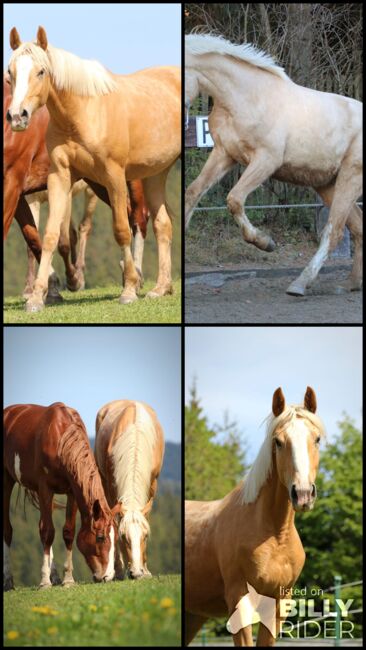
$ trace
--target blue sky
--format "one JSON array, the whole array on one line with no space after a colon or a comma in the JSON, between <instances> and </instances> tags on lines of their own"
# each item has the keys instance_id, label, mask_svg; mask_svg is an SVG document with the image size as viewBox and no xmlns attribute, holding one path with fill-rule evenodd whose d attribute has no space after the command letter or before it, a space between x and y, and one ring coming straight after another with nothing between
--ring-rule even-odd
<instances>
[{"instance_id":1,"label":"blue sky","mask_svg":"<svg viewBox=\"0 0 366 650\"><path fill-rule=\"evenodd\" d=\"M42 4L4 3L4 61L6 65L10 57L9 32L14 25L17 29L22 41L35 40L38 25L45 27L50 44L73 53L83 58L89 58L98 60L113 72L122 74L157 65L181 65L181 5L176 3L92 4L66 3Z\"/></svg>"},{"instance_id":2,"label":"blue sky","mask_svg":"<svg viewBox=\"0 0 366 650\"><path fill-rule=\"evenodd\" d=\"M20 327L12 328L4 327L4 404L29 403L48 405L56 401L62 401L79 412L86 426L89 436L93 437L95 432L95 419L98 409L110 400L123 398L142 400L154 408L162 425L166 440L181 442L181 332L177 327Z\"/></svg>"},{"instance_id":3,"label":"blue sky","mask_svg":"<svg viewBox=\"0 0 366 650\"><path fill-rule=\"evenodd\" d=\"M337 433L337 423L342 417L344 410L361 428L362 386L362 327L314 327L294 328L279 327L208 328L186 328L186 400L195 375L197 379L197 390L205 414L211 423L222 423L224 410L228 411L231 419L235 419L249 444L248 462L252 462L256 456L264 436L264 427L260 427L263 419L270 413L273 393L278 386L282 387L287 403L302 403L307 384L312 386L316 392L318 401L318 414L324 422L329 440Z\"/></svg>"}]
</instances>

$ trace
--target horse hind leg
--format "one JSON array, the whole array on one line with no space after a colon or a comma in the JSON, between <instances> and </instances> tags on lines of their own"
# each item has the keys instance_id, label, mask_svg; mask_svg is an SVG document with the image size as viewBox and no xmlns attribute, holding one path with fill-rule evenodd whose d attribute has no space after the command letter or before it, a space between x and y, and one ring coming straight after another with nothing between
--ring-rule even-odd
<instances>
[{"instance_id":1,"label":"horse hind leg","mask_svg":"<svg viewBox=\"0 0 366 650\"><path fill-rule=\"evenodd\" d=\"M66 560L64 564L64 575L62 583L63 587L68 587L74 585L75 583L73 576L72 549L73 542L75 534L75 527L77 511L77 505L73 495L68 495L67 499L65 523L63 529L63 537L66 548Z\"/></svg>"},{"instance_id":2,"label":"horse hind leg","mask_svg":"<svg viewBox=\"0 0 366 650\"><path fill-rule=\"evenodd\" d=\"M79 249L75 265L76 270L75 274L78 280L81 289L85 289L85 275L84 277L86 247L89 236L92 229L92 218L96 208L97 202L97 197L91 188L87 187L85 190L85 202L84 215L79 226Z\"/></svg>"},{"instance_id":3,"label":"horse hind leg","mask_svg":"<svg viewBox=\"0 0 366 650\"><path fill-rule=\"evenodd\" d=\"M153 222L153 228L157 243L158 249L158 265L159 269L157 283L153 289L147 293L147 298L156 298L172 293L171 266L171 257L172 227L171 218L166 207L166 181L169 170L168 168L156 176L147 178L143 182L145 199L151 214Z\"/></svg>"},{"instance_id":4,"label":"horse hind leg","mask_svg":"<svg viewBox=\"0 0 366 650\"><path fill-rule=\"evenodd\" d=\"M362 174L351 161L346 160L340 170L334 187L328 222L323 230L318 250L299 277L293 281L287 290L288 295L303 296L308 286L314 281L330 252L334 250L342 238L345 224L349 223L353 237L355 237L356 219L354 209L354 205L362 191ZM362 239L362 232L358 225L356 242L357 254L355 258L356 266L356 281L360 282L361 271L358 267L362 254L360 247Z\"/></svg>"},{"instance_id":5,"label":"horse hind leg","mask_svg":"<svg viewBox=\"0 0 366 650\"><path fill-rule=\"evenodd\" d=\"M185 637L184 642L187 647L191 642L207 620L207 617L199 616L186 611L184 615L185 631Z\"/></svg>"},{"instance_id":6,"label":"horse hind leg","mask_svg":"<svg viewBox=\"0 0 366 650\"><path fill-rule=\"evenodd\" d=\"M3 567L4 576L3 580L4 584L4 591L14 589L14 585L10 561L10 549L12 538L13 529L10 520L10 503L11 495L15 482L9 473L4 468L4 481L3 504L4 532L4 569Z\"/></svg>"}]
</instances>

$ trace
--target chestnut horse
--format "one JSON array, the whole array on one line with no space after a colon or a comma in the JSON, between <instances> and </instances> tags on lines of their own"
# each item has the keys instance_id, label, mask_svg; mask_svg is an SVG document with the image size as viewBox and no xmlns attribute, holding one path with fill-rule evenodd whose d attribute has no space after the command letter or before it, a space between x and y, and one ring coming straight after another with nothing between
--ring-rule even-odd
<instances>
[{"instance_id":1,"label":"chestnut horse","mask_svg":"<svg viewBox=\"0 0 366 650\"><path fill-rule=\"evenodd\" d=\"M14 51L9 63L9 70L13 97L6 116L14 131L28 128L31 115L45 103L51 116L47 134L47 145L51 162L48 184L50 209L42 250L42 257L34 292L25 305L28 311L38 311L43 308L48 272L67 211L67 201L72 184L81 177L106 187L112 208L115 239L123 251L124 262L124 287L119 301L124 304L136 300L139 278L131 252L131 235L128 221L126 181L142 178L146 203L152 216L154 232L157 240L159 260L159 273L156 287L148 293L148 297L159 297L171 292L171 252L172 224L166 208L165 188L168 172L181 154L181 95L180 72L177 67L169 66L144 70L130 75L112 75L97 62L83 60L65 51L49 46L45 30L40 26L37 35L37 43L22 43L15 28L10 31L10 44Z\"/></svg>"},{"instance_id":2,"label":"chestnut horse","mask_svg":"<svg viewBox=\"0 0 366 650\"><path fill-rule=\"evenodd\" d=\"M261 621L257 641L258 646L272 646L280 629L280 599L284 598L299 576L304 565L305 555L294 521L295 513L312 509L316 496L315 480L319 461L319 443L324 433L323 425L316 413L316 397L312 388L307 387L303 406L287 406L280 387L273 394L272 413L268 419L267 434L258 455L245 480L223 499L211 502L187 501L185 509L185 606L186 644L190 643L208 617L230 616L229 627L236 646L253 645L252 638L250 608L246 609L246 601L256 593L274 599L272 633Z\"/></svg>"},{"instance_id":3,"label":"chestnut horse","mask_svg":"<svg viewBox=\"0 0 366 650\"><path fill-rule=\"evenodd\" d=\"M237 223L245 240L263 250L273 251L275 247L273 240L251 224L245 212L244 204L249 194L270 177L297 185L313 187L330 209L328 222L322 233L319 249L302 272L286 290L290 295L303 296L331 252L341 240L345 224L349 227L355 246L353 268L345 286L351 290L359 290L362 285L362 213L356 202L362 193L362 103L352 98L306 88L295 84L271 57L248 44L236 45L218 36L193 34L185 36L185 101L187 109L200 92L210 95L215 101L209 119L210 132L215 145L200 174L187 189L185 201L187 228L196 202L238 162L247 167L227 197L227 206Z\"/></svg>"},{"instance_id":4,"label":"chestnut horse","mask_svg":"<svg viewBox=\"0 0 366 650\"><path fill-rule=\"evenodd\" d=\"M75 521L78 508L81 515L81 527L77 537L77 545L93 574L94 581L108 581L114 578L114 552L116 531L111 511L105 497L100 477L83 422L76 411L59 401L47 407L30 404L9 405L4 411L4 586L6 591L13 588L13 579L10 566L10 547L12 539L12 528L9 515L11 493L16 482L23 486L33 501L39 504L40 514L39 530L44 553L40 588L46 588L59 582L55 565L53 561L52 545L55 531L52 520L52 507L54 494L67 494L66 517L63 536L67 551L63 584L68 586L74 582L72 574L72 547L75 531Z\"/></svg>"},{"instance_id":5,"label":"chestnut horse","mask_svg":"<svg viewBox=\"0 0 366 650\"><path fill-rule=\"evenodd\" d=\"M46 145L46 134L49 121L49 114L45 105L36 113L25 133L13 132L5 117L11 102L10 79L5 76L3 85L4 89L4 236L6 239L13 217L18 221L29 250L33 253L38 262L40 262L42 246L38 231L39 217L39 203L49 199L46 190L50 163ZM86 243L92 227L91 221L96 205L96 196L90 188L85 190L85 206L84 215L79 225L79 252L76 256L76 243L77 237L75 227L71 219L69 233L63 226L57 248L64 261L68 288L72 291L85 287L84 271ZM142 183L139 179L128 183L128 217L134 240L134 260L136 267L142 278L142 264L144 241L146 237L149 214L144 198ZM49 280L49 285L47 302L61 302L62 298L57 289L57 277L51 265ZM28 298L33 290L35 269L33 258L28 254L28 271L26 287L23 295ZM94 189L103 201L110 205L108 195L104 189L94 184ZM72 189L73 196L82 188L87 188L80 180ZM28 197L25 202L24 195Z\"/></svg>"},{"instance_id":6,"label":"chestnut horse","mask_svg":"<svg viewBox=\"0 0 366 650\"><path fill-rule=\"evenodd\" d=\"M119 520L118 531L119 542L116 546L116 577L123 578L126 572L133 579L151 575L147 568L147 556L146 551L147 539L150 529L147 518L151 510L164 455L164 439L163 432L154 410L145 403L126 400L116 400L105 405L98 411L96 422L95 457L100 472L108 503L116 511L118 503L119 512L116 518Z\"/></svg>"}]
</instances>

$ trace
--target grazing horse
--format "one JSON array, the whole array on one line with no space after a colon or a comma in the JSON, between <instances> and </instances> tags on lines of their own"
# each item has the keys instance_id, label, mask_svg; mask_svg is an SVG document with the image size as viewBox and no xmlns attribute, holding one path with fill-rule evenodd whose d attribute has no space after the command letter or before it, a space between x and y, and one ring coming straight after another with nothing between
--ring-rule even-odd
<instances>
[{"instance_id":1,"label":"grazing horse","mask_svg":"<svg viewBox=\"0 0 366 650\"><path fill-rule=\"evenodd\" d=\"M146 545L150 527L147 519L152 507L157 488L157 480L161 470L164 452L164 441L163 432L154 410L142 402L123 400L115 400L102 407L97 414L96 423L95 455L108 502L115 512L119 508L117 517L119 521L118 530L119 542L116 546L116 577L123 578L127 570L132 579L151 575L147 568Z\"/></svg>"},{"instance_id":2,"label":"grazing horse","mask_svg":"<svg viewBox=\"0 0 366 650\"><path fill-rule=\"evenodd\" d=\"M50 163L46 145L46 133L49 121L49 114L45 105L35 115L25 133L14 132L5 117L11 102L10 79L5 76L4 81L4 239L7 235L13 218L17 219L28 247L28 271L26 287L22 296L29 297L33 291L35 276L35 263L30 251L40 263L42 246L38 231L40 203L49 199L46 189ZM85 287L84 271L86 243L92 227L91 222L97 200L94 191L81 180L72 187L72 197L85 188L85 204L84 215L79 225L79 253L76 255L76 246L77 236L74 224L70 216L70 228L68 233L63 223L58 244L58 250L64 261L68 288L72 291ZM128 181L128 216L133 235L134 245L133 257L136 267L142 278L142 261L149 214L144 198L141 180ZM58 291L56 275L52 266L50 270L47 302L61 302L62 298ZM102 188L95 184L93 190L110 206L108 195ZM71 215L71 201L69 207Z\"/></svg>"},{"instance_id":3,"label":"grazing horse","mask_svg":"<svg viewBox=\"0 0 366 650\"><path fill-rule=\"evenodd\" d=\"M94 581L108 581L114 578L114 552L116 531L111 511L105 497L100 477L83 422L76 411L59 401L47 407L30 404L9 405L4 412L4 590L13 589L13 579L10 566L10 547L12 539L12 528L9 515L11 493L16 482L23 486L33 501L39 504L40 514L39 530L44 552L40 587L45 588L58 583L57 571L53 560L52 545L55 531L52 520L52 507L54 494L67 494L66 517L63 534L67 552L63 585L73 584L72 547L75 531L75 521L78 508L81 515L81 527L77 537L77 545L93 574Z\"/></svg>"},{"instance_id":4,"label":"grazing horse","mask_svg":"<svg viewBox=\"0 0 366 650\"><path fill-rule=\"evenodd\" d=\"M362 192L362 104L354 99L302 87L294 83L270 56L257 50L251 45L235 45L220 37L208 35L188 35L185 40L185 101L187 112L191 103L201 91L211 96L214 102L209 122L214 147L200 174L187 189L185 201L187 228L197 201L238 162L247 168L227 196L228 208L239 226L245 240L263 250L272 251L275 246L273 240L252 225L245 213L244 204L249 194L270 177L293 184L313 187L330 209L328 222L323 231L318 251L298 278L293 281L286 293L303 296L307 287L312 283L329 254L341 240L345 224L349 227L355 246L353 267L346 285L351 290L361 289L362 281L362 213L356 202Z\"/></svg>"},{"instance_id":5,"label":"grazing horse","mask_svg":"<svg viewBox=\"0 0 366 650\"><path fill-rule=\"evenodd\" d=\"M127 199L126 180L143 179L145 199L153 220L153 227L158 246L159 270L157 285L147 296L158 297L171 293L171 249L172 229L171 220L166 208L165 189L168 172L181 154L181 89L179 68L172 66L152 68L129 75L112 75L97 62L83 60L72 54L48 45L46 31L40 26L37 35L37 43L22 43L15 28L10 31L10 44L14 51L9 63L13 98L6 117L14 130L26 130L33 113L46 103L51 116L46 138L51 164L48 185L50 210L42 248L42 257L34 292L25 305L28 311L42 310L48 271L67 210L67 200L72 184L81 177L105 187L111 204L115 239L121 248L124 259L124 286L120 299L123 304L136 300L139 278L131 252L131 236L127 213Z\"/></svg>"},{"instance_id":6,"label":"grazing horse","mask_svg":"<svg viewBox=\"0 0 366 650\"><path fill-rule=\"evenodd\" d=\"M252 645L251 618L247 620L250 608L246 610L247 593L251 599L255 593L275 599L273 614L273 635L261 621L257 641L258 646L272 646L280 629L280 599L285 598L301 573L305 559L305 553L294 523L295 513L312 509L316 496L315 480L319 459L319 442L324 433L322 422L316 414L316 397L312 388L307 387L303 406L287 406L280 387L273 394L272 413L268 419L267 434L258 455L245 480L223 499L209 502L187 501L185 509L185 605L186 645L190 642L209 617L230 616L229 622L236 646Z\"/></svg>"}]
</instances>

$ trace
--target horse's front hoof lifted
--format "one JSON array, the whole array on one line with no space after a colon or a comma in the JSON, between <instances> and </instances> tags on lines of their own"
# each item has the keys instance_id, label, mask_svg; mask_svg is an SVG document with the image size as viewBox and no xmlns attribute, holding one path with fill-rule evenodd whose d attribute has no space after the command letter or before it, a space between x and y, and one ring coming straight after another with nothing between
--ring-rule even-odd
<instances>
[{"instance_id":1,"label":"horse's front hoof lifted","mask_svg":"<svg viewBox=\"0 0 366 650\"><path fill-rule=\"evenodd\" d=\"M305 295L305 288L302 286L296 283L296 281L292 283L291 284L285 292L289 295L301 297Z\"/></svg>"},{"instance_id":2,"label":"horse's front hoof lifted","mask_svg":"<svg viewBox=\"0 0 366 650\"><path fill-rule=\"evenodd\" d=\"M34 300L29 299L26 303L25 308L26 312L32 313L39 312L43 310L45 305L42 301Z\"/></svg>"}]
</instances>

